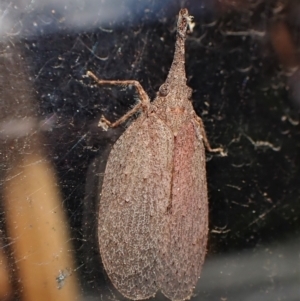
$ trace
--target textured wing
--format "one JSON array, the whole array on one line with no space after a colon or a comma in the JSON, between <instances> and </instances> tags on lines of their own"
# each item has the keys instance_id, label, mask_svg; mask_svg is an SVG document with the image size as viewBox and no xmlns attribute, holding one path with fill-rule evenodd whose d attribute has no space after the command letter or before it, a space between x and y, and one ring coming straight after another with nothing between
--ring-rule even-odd
<instances>
[{"instance_id":1,"label":"textured wing","mask_svg":"<svg viewBox=\"0 0 300 301\"><path fill-rule=\"evenodd\" d=\"M109 156L104 178L100 204L98 231L101 257L106 271L114 286L125 296L131 299L144 299L154 295L158 289L159 284L157 278L158 273L161 269L157 255L157 251L164 223L164 217L167 206L171 188L172 154L174 145L172 135L167 127L156 117L146 118L143 114L124 133L115 144Z\"/></svg>"},{"instance_id":2,"label":"textured wing","mask_svg":"<svg viewBox=\"0 0 300 301\"><path fill-rule=\"evenodd\" d=\"M161 282L162 291L166 296L172 300L182 300L189 299L198 280L204 260L206 249L208 230L208 207L205 159L205 152L203 144L196 134L196 125L191 121L182 127L175 138L172 189L172 196L171 205L169 211L169 219L166 225L164 244L160 251L160 255L164 267Z\"/></svg>"}]
</instances>

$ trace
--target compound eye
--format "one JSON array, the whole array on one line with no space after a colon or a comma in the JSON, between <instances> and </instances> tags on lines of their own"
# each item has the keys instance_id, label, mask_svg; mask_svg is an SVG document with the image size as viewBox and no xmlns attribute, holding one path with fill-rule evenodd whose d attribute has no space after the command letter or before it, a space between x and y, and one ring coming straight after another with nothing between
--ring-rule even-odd
<instances>
[{"instance_id":1,"label":"compound eye","mask_svg":"<svg viewBox=\"0 0 300 301\"><path fill-rule=\"evenodd\" d=\"M162 84L159 89L159 96L164 97L168 95L169 91L169 86L166 84Z\"/></svg>"}]
</instances>

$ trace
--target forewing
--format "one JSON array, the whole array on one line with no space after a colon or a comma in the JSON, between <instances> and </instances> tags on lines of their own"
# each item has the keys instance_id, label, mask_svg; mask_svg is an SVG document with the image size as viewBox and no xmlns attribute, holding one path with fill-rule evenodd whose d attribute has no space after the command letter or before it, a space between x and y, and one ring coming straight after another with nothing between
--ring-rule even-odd
<instances>
[{"instance_id":1,"label":"forewing","mask_svg":"<svg viewBox=\"0 0 300 301\"><path fill-rule=\"evenodd\" d=\"M161 215L162 211L166 212L167 202L170 191L172 160L173 141L171 133L160 120L140 116L125 132L115 144L109 156L104 178L100 203L99 220L99 243L102 260L106 271L114 286L125 296L131 299L143 299L154 295L158 288L157 274L160 269L160 263L157 256L157 249L164 222Z\"/></svg>"},{"instance_id":2,"label":"forewing","mask_svg":"<svg viewBox=\"0 0 300 301\"><path fill-rule=\"evenodd\" d=\"M208 228L208 206L204 147L202 141L196 134L196 125L191 121L181 128L175 139L172 188L172 197L169 212L169 220L165 229L165 243L161 249L161 257L164 264L164 272L161 282L162 290L165 295L172 300L183 300L187 299L191 296L200 274L206 251Z\"/></svg>"}]
</instances>

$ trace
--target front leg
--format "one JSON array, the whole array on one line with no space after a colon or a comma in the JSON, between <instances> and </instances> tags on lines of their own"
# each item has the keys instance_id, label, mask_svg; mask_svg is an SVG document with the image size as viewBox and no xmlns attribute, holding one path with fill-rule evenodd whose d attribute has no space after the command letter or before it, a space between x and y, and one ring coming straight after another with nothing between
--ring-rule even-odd
<instances>
[{"instance_id":1,"label":"front leg","mask_svg":"<svg viewBox=\"0 0 300 301\"><path fill-rule=\"evenodd\" d=\"M101 116L101 118L99 122L99 126L106 130L110 127L116 127L127 120L130 117L141 109L145 111L149 108L150 101L148 96L147 94L139 82L135 80L102 80L97 78L92 72L88 71L86 75L92 78L100 85L106 84L111 85L120 85L127 86L131 85L135 87L137 90L139 96L140 102L136 105L132 109L119 119L113 123L112 123L103 116Z\"/></svg>"}]
</instances>

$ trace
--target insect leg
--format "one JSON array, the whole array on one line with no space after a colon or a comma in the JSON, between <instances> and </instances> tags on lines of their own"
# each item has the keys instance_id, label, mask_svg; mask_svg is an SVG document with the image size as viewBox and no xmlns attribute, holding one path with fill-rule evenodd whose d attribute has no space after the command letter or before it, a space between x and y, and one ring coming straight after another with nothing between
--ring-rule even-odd
<instances>
[{"instance_id":1,"label":"insect leg","mask_svg":"<svg viewBox=\"0 0 300 301\"><path fill-rule=\"evenodd\" d=\"M201 118L195 114L195 120L199 126L200 130L200 133L202 137L205 147L209 152L217 152L221 154L221 156L226 156L226 154L223 149L224 148L211 148L211 147L208 140L203 122Z\"/></svg>"},{"instance_id":2,"label":"insect leg","mask_svg":"<svg viewBox=\"0 0 300 301\"><path fill-rule=\"evenodd\" d=\"M126 86L131 85L135 87L139 96L140 102L132 109L119 119L113 123L112 123L103 116L102 116L100 120L99 125L100 126L107 129L107 127L116 127L127 120L130 117L134 114L141 109L144 110L148 109L150 102L149 98L147 94L139 82L135 80L102 80L97 78L92 72L88 71L86 75L92 78L100 85L106 84L111 85L121 85Z\"/></svg>"}]
</instances>

